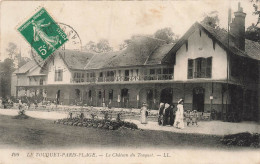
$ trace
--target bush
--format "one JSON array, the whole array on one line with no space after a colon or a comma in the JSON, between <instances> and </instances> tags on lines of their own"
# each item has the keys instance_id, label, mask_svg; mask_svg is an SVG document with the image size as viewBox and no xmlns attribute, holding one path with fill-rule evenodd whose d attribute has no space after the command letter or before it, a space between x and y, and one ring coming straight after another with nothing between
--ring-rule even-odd
<instances>
[{"instance_id":1,"label":"bush","mask_svg":"<svg viewBox=\"0 0 260 164\"><path fill-rule=\"evenodd\" d=\"M255 147L260 147L260 142L259 134L257 133L253 133L253 134L246 132L242 133L241 133L229 135L225 135L221 140L222 144L229 146L237 146L250 147L248 146Z\"/></svg>"},{"instance_id":2,"label":"bush","mask_svg":"<svg viewBox=\"0 0 260 164\"><path fill-rule=\"evenodd\" d=\"M85 119L74 118L70 119L72 118L61 119L54 121L54 123L59 124L61 124L73 126L90 127L103 129L112 130L116 130L120 128L121 127L123 127L131 129L138 129L138 127L136 124L128 122L122 121L116 121L104 119L93 119L94 117L90 118L92 119L84 118Z\"/></svg>"},{"instance_id":3,"label":"bush","mask_svg":"<svg viewBox=\"0 0 260 164\"><path fill-rule=\"evenodd\" d=\"M25 114L25 110L19 110L18 113L18 115L13 117L15 119L27 119L30 117Z\"/></svg>"}]
</instances>

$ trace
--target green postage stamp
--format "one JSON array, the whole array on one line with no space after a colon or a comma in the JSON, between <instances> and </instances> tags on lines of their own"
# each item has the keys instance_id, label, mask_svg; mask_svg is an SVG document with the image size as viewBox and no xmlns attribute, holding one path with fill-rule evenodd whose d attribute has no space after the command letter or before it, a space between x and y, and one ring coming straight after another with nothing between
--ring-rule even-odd
<instances>
[{"instance_id":1,"label":"green postage stamp","mask_svg":"<svg viewBox=\"0 0 260 164\"><path fill-rule=\"evenodd\" d=\"M18 28L18 30L30 44L41 57L42 59L46 59L49 56L57 49L61 46L68 40L67 36L64 32L57 24L48 13L45 9L46 8L42 8L28 20Z\"/></svg>"}]
</instances>

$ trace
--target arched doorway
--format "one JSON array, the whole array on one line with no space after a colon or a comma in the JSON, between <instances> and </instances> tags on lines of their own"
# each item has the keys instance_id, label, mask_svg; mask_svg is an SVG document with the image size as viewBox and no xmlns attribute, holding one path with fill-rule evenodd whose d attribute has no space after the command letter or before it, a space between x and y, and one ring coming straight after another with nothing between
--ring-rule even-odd
<instances>
[{"instance_id":1,"label":"arched doorway","mask_svg":"<svg viewBox=\"0 0 260 164\"><path fill-rule=\"evenodd\" d=\"M191 109L199 111L200 112L204 112L204 104L205 92L204 88L198 87L196 88L194 88L193 91L193 108Z\"/></svg>"},{"instance_id":2,"label":"arched doorway","mask_svg":"<svg viewBox=\"0 0 260 164\"><path fill-rule=\"evenodd\" d=\"M80 90L79 89L75 89L75 103L77 106L77 103L81 101L81 99L80 96L81 98L80 94Z\"/></svg>"},{"instance_id":3,"label":"arched doorway","mask_svg":"<svg viewBox=\"0 0 260 164\"><path fill-rule=\"evenodd\" d=\"M125 108L128 107L129 99L129 90L126 88L125 88L121 90L121 107Z\"/></svg>"},{"instance_id":4,"label":"arched doorway","mask_svg":"<svg viewBox=\"0 0 260 164\"><path fill-rule=\"evenodd\" d=\"M146 102L148 106L148 109L153 109L154 105L154 99L153 101L154 97L154 93L155 94L153 90L154 89L148 88L145 88L141 89L139 93L140 100L141 106L143 102Z\"/></svg>"},{"instance_id":5,"label":"arched doorway","mask_svg":"<svg viewBox=\"0 0 260 164\"><path fill-rule=\"evenodd\" d=\"M173 99L173 89L171 88L166 88L162 90L161 93L160 98L160 102L165 103L170 103L168 104L172 103Z\"/></svg>"},{"instance_id":6,"label":"arched doorway","mask_svg":"<svg viewBox=\"0 0 260 164\"><path fill-rule=\"evenodd\" d=\"M56 94L56 100L57 104L60 104L60 97L61 93L60 92L62 91L58 90Z\"/></svg>"},{"instance_id":7,"label":"arched doorway","mask_svg":"<svg viewBox=\"0 0 260 164\"><path fill-rule=\"evenodd\" d=\"M92 95L96 92L93 90L93 92L90 88L90 91L89 89L87 93L88 105L93 106L93 100L94 102L93 98L94 96Z\"/></svg>"}]
</instances>

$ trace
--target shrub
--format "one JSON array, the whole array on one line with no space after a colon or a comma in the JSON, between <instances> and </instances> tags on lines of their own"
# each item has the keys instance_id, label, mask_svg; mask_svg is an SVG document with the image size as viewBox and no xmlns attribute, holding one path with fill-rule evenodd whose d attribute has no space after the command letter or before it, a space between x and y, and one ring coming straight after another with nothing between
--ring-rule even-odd
<instances>
[{"instance_id":1,"label":"shrub","mask_svg":"<svg viewBox=\"0 0 260 164\"><path fill-rule=\"evenodd\" d=\"M221 141L224 145L231 146L237 146L250 147L248 146L254 147L258 147L260 146L259 140L260 142L259 135L260 134L256 133L253 134L246 132L242 133L240 133L228 135L225 135L221 140Z\"/></svg>"},{"instance_id":2,"label":"shrub","mask_svg":"<svg viewBox=\"0 0 260 164\"><path fill-rule=\"evenodd\" d=\"M78 118L74 118L70 119L71 118L62 119L55 121L54 122L54 123L67 125L74 126L80 126L98 128L103 129L116 130L120 128L121 127L123 127L131 129L138 129L138 127L136 124L128 122L122 121L116 121L100 119L92 119L96 117L92 117L91 119L85 118L82 120Z\"/></svg>"}]
</instances>

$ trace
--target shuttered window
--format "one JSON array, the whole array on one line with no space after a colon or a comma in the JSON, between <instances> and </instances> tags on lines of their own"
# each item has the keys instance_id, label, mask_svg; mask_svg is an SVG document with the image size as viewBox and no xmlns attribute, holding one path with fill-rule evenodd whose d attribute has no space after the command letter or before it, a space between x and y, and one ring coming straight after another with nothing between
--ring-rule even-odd
<instances>
[{"instance_id":1,"label":"shuttered window","mask_svg":"<svg viewBox=\"0 0 260 164\"><path fill-rule=\"evenodd\" d=\"M212 74L212 57L208 57L210 58L200 58L192 59L188 59L188 79L197 78L211 78ZM195 63L195 67L194 65Z\"/></svg>"},{"instance_id":2,"label":"shuttered window","mask_svg":"<svg viewBox=\"0 0 260 164\"><path fill-rule=\"evenodd\" d=\"M210 57L206 59L207 64L206 69L206 76L207 78L211 78L212 74L212 57Z\"/></svg>"},{"instance_id":3,"label":"shuttered window","mask_svg":"<svg viewBox=\"0 0 260 164\"><path fill-rule=\"evenodd\" d=\"M193 77L193 60L192 59L188 59L188 79L192 79Z\"/></svg>"}]
</instances>

